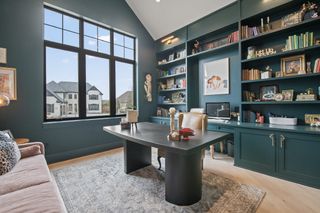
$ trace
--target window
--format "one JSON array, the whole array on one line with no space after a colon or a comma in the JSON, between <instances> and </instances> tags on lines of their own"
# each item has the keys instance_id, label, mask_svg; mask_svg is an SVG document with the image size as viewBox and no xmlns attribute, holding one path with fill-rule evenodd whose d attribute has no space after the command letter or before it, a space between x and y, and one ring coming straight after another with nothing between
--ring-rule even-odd
<instances>
[{"instance_id":1,"label":"window","mask_svg":"<svg viewBox=\"0 0 320 213\"><path fill-rule=\"evenodd\" d=\"M89 104L89 111L98 111L100 109L100 105L98 104Z\"/></svg>"},{"instance_id":2,"label":"window","mask_svg":"<svg viewBox=\"0 0 320 213\"><path fill-rule=\"evenodd\" d=\"M44 11L44 35L45 57L46 113L45 120L85 119L94 117L117 116L125 114L128 107L132 107L135 103L135 97L134 93L135 83L135 69L136 65L135 58L135 38L126 34L82 18L45 6Z\"/></svg>"}]
</instances>

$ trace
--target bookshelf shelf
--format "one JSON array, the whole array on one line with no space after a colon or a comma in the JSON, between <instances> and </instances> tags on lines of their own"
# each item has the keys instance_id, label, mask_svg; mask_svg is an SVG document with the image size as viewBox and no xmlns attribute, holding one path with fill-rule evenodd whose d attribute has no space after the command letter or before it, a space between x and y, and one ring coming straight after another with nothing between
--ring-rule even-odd
<instances>
[{"instance_id":1,"label":"bookshelf shelf","mask_svg":"<svg viewBox=\"0 0 320 213\"><path fill-rule=\"evenodd\" d=\"M157 105L160 105L165 106L169 106L182 105L186 105L186 103L164 103L160 104Z\"/></svg>"},{"instance_id":2,"label":"bookshelf shelf","mask_svg":"<svg viewBox=\"0 0 320 213\"><path fill-rule=\"evenodd\" d=\"M180 73L176 74L164 76L159 77L158 81L159 80L163 80L164 79L178 77L184 76L187 74L185 73Z\"/></svg>"},{"instance_id":3,"label":"bookshelf shelf","mask_svg":"<svg viewBox=\"0 0 320 213\"><path fill-rule=\"evenodd\" d=\"M158 91L162 93L165 92L169 92L182 91L186 90L186 88L174 88L174 89L160 90Z\"/></svg>"},{"instance_id":4,"label":"bookshelf shelf","mask_svg":"<svg viewBox=\"0 0 320 213\"><path fill-rule=\"evenodd\" d=\"M250 59L245 59L240 62L244 63L248 63L251 62L264 60L269 59L275 58L281 56L288 56L303 53L311 51L318 50L320 49L320 45L313 45L315 46L304 48L303 48L292 50L287 51L278 53L272 55L261 57Z\"/></svg>"},{"instance_id":5,"label":"bookshelf shelf","mask_svg":"<svg viewBox=\"0 0 320 213\"><path fill-rule=\"evenodd\" d=\"M300 23L274 30L268 32L262 33L260 35L248 38L242 39L241 41L242 43L251 42L258 39L266 38L271 36L275 36L279 34L289 32L295 30L296 28L305 27L310 26L308 25L318 24L319 21L320 23L320 19L319 17L317 18L311 19L301 22Z\"/></svg>"},{"instance_id":6,"label":"bookshelf shelf","mask_svg":"<svg viewBox=\"0 0 320 213\"><path fill-rule=\"evenodd\" d=\"M185 57L176 59L173 60L165 63L159 64L158 63L158 67L160 67L173 66L173 65L185 62L186 57L185 59Z\"/></svg>"},{"instance_id":7,"label":"bookshelf shelf","mask_svg":"<svg viewBox=\"0 0 320 213\"><path fill-rule=\"evenodd\" d=\"M193 59L197 58L204 57L207 55L217 51L223 50L229 48L238 46L239 42L235 42L227 44L226 44L215 48L203 51L200 52L195 54L189 55L186 57L189 59Z\"/></svg>"},{"instance_id":8,"label":"bookshelf shelf","mask_svg":"<svg viewBox=\"0 0 320 213\"><path fill-rule=\"evenodd\" d=\"M270 78L266 79L252 80L247 80L240 82L243 84L258 83L262 82L275 81L279 81L296 79L305 78L316 77L320 77L320 73L310 73L312 74L307 74L299 75L284 77Z\"/></svg>"},{"instance_id":9,"label":"bookshelf shelf","mask_svg":"<svg viewBox=\"0 0 320 213\"><path fill-rule=\"evenodd\" d=\"M316 100L317 101L277 101L279 102L275 101L270 101L266 102L268 101L254 102L242 102L242 105L288 105L299 104L297 105L304 104L320 104L320 101Z\"/></svg>"}]
</instances>

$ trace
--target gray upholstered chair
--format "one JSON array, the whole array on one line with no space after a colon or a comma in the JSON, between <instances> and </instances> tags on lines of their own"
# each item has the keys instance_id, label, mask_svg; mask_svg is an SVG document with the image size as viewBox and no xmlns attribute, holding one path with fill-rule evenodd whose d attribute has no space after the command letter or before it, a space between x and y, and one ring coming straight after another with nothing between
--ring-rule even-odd
<instances>
[{"instance_id":1,"label":"gray upholstered chair","mask_svg":"<svg viewBox=\"0 0 320 213\"><path fill-rule=\"evenodd\" d=\"M179 129L186 128L190 128L196 130L200 130L204 131L207 130L208 120L208 116L204 114L195 112L188 112L186 113L180 113L178 119L178 125ZM166 154L165 150L160 148L158 149L158 153L159 171L161 168L161 160L160 162L161 157L165 158ZM203 162L203 159L205 155L204 149L202 155L202 161L200 162Z\"/></svg>"}]
</instances>

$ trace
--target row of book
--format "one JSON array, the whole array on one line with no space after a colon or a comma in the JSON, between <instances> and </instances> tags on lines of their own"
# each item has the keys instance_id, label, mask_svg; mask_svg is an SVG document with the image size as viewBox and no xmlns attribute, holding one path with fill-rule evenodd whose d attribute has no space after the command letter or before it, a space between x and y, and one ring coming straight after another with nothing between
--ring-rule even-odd
<instances>
[{"instance_id":1,"label":"row of book","mask_svg":"<svg viewBox=\"0 0 320 213\"><path fill-rule=\"evenodd\" d=\"M316 73L320 73L320 58L319 58L315 60L314 69L314 71L312 72Z\"/></svg>"},{"instance_id":2,"label":"row of book","mask_svg":"<svg viewBox=\"0 0 320 213\"><path fill-rule=\"evenodd\" d=\"M177 66L179 67L175 67L168 70L161 70L160 73L160 77L164 77L166 76L178 74L185 73L185 66Z\"/></svg>"},{"instance_id":3,"label":"row of book","mask_svg":"<svg viewBox=\"0 0 320 213\"><path fill-rule=\"evenodd\" d=\"M241 26L241 38L245 39L260 35L261 33L260 27L250 27L247 25L243 26Z\"/></svg>"},{"instance_id":4,"label":"row of book","mask_svg":"<svg viewBox=\"0 0 320 213\"><path fill-rule=\"evenodd\" d=\"M236 31L232 33L228 36L228 43L232 43L240 41L239 40L239 31Z\"/></svg>"},{"instance_id":5,"label":"row of book","mask_svg":"<svg viewBox=\"0 0 320 213\"><path fill-rule=\"evenodd\" d=\"M257 69L244 69L242 72L242 80L260 80L261 78L261 71Z\"/></svg>"},{"instance_id":6,"label":"row of book","mask_svg":"<svg viewBox=\"0 0 320 213\"><path fill-rule=\"evenodd\" d=\"M293 50L302 48L311 47L314 45L314 33L312 32L305 32L307 33L302 33L299 35L295 35L289 36L287 40L286 39L286 44L285 49L288 50Z\"/></svg>"},{"instance_id":7,"label":"row of book","mask_svg":"<svg viewBox=\"0 0 320 213\"><path fill-rule=\"evenodd\" d=\"M250 91L243 91L243 100L247 102L250 102L254 101L255 97L255 93Z\"/></svg>"}]
</instances>

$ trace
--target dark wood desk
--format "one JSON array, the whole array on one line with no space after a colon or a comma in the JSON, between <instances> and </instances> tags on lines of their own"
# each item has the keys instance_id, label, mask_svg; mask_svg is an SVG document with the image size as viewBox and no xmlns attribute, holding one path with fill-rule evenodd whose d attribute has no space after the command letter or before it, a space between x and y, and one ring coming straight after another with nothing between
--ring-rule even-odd
<instances>
[{"instance_id":1,"label":"dark wood desk","mask_svg":"<svg viewBox=\"0 0 320 213\"><path fill-rule=\"evenodd\" d=\"M229 137L230 133L225 133L209 131L204 132L200 131L197 131L195 136L191 137L191 141L183 141L177 142L168 140L167 137L170 127L151 123L145 122L143 123L138 123L137 127L130 130L121 130L120 125L103 127L103 130L126 140L124 143L124 169L127 174L144 167L151 165L151 147L162 148L166 150L165 173L165 199L169 202L178 205L190 205L198 202L201 198L202 191L201 150L210 145Z\"/></svg>"}]
</instances>

